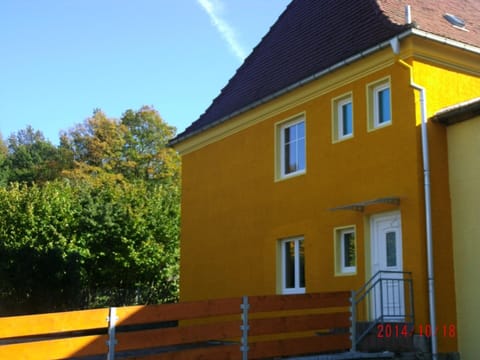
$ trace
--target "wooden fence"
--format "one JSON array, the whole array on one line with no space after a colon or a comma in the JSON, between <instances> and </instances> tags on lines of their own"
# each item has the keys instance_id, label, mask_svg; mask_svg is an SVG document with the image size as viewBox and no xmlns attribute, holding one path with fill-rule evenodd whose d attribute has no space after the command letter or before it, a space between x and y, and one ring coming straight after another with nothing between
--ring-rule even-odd
<instances>
[{"instance_id":1,"label":"wooden fence","mask_svg":"<svg viewBox=\"0 0 480 360\"><path fill-rule=\"evenodd\" d=\"M258 359L281 356L298 355L347 350L351 347L350 334L350 292L345 292L312 294L260 296L170 304L112 308L0 318L0 359L143 359L178 359Z\"/></svg>"}]
</instances>

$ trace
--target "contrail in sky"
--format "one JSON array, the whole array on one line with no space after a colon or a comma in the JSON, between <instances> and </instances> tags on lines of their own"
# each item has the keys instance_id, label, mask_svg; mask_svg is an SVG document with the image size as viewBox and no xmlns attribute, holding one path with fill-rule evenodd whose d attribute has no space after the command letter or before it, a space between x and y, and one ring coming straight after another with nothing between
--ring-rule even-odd
<instances>
[{"instance_id":1,"label":"contrail in sky","mask_svg":"<svg viewBox=\"0 0 480 360\"><path fill-rule=\"evenodd\" d=\"M197 0L200 6L205 10L213 24L223 37L226 41L231 50L235 55L238 58L242 61L245 59L246 55L245 51L238 42L236 38L235 33L233 29L219 14L219 10L217 4L211 0Z\"/></svg>"}]
</instances>

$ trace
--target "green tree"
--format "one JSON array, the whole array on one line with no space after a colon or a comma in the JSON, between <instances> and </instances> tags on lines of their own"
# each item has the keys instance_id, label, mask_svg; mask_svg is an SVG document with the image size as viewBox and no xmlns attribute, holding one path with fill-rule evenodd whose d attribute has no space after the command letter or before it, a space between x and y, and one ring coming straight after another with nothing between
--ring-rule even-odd
<instances>
[{"instance_id":1,"label":"green tree","mask_svg":"<svg viewBox=\"0 0 480 360\"><path fill-rule=\"evenodd\" d=\"M9 137L7 150L0 150L0 165L6 180L0 190L0 295L0 314L44 312L101 306L128 305L175 301L178 296L178 246L180 199L179 156L166 144L175 134L175 129L163 122L157 111L149 107L144 107L137 111L127 110L120 120L109 118L99 110L81 124L62 134L58 148L46 141L42 134L29 127Z\"/></svg>"},{"instance_id":2,"label":"green tree","mask_svg":"<svg viewBox=\"0 0 480 360\"><path fill-rule=\"evenodd\" d=\"M77 125L67 132L62 133L61 138L61 146L64 151L72 156L75 166L76 172L82 172L94 175L100 172L119 173L121 168L120 163L125 160L122 157L122 152L125 142L125 133L126 129L120 125L118 121L107 117L102 111L97 109L94 112L93 116L87 119L82 123ZM74 170L73 175L76 175Z\"/></svg>"},{"instance_id":3,"label":"green tree","mask_svg":"<svg viewBox=\"0 0 480 360\"><path fill-rule=\"evenodd\" d=\"M126 128L125 139L125 144L123 153L125 161L123 174L130 179L137 179L152 180L158 182L173 181L175 182L179 180L179 156L175 151L167 146L169 140L175 136L176 129L164 122L158 112L153 108L144 106L139 111L128 110L124 113L121 119L121 124Z\"/></svg>"},{"instance_id":4,"label":"green tree","mask_svg":"<svg viewBox=\"0 0 480 360\"><path fill-rule=\"evenodd\" d=\"M77 243L76 232L76 224L79 208L74 209L76 198L72 188L60 182L48 183L40 187L35 184L29 186L13 183L7 188L0 188L0 206L2 210L0 218L0 310L3 314L44 312L80 307L82 303L81 294L81 283L86 274L82 268L82 257L85 253L85 247Z\"/></svg>"},{"instance_id":5,"label":"green tree","mask_svg":"<svg viewBox=\"0 0 480 360\"><path fill-rule=\"evenodd\" d=\"M155 303L175 301L178 295L178 244L179 222L179 190L161 185L150 186L145 183L110 182L94 183L81 180L58 180L38 186L14 183L7 187L0 187L0 279L0 315L57 311L91 307Z\"/></svg>"},{"instance_id":6,"label":"green tree","mask_svg":"<svg viewBox=\"0 0 480 360\"><path fill-rule=\"evenodd\" d=\"M52 143L46 140L43 134L39 131L34 130L30 125L29 127L12 134L8 139L8 151L2 165L2 170L7 182L20 182L31 183L36 182L40 183L58 178L62 169L62 162L57 149Z\"/></svg>"},{"instance_id":7,"label":"green tree","mask_svg":"<svg viewBox=\"0 0 480 360\"><path fill-rule=\"evenodd\" d=\"M95 110L93 116L62 135L61 140L61 148L72 154L75 166L72 171L67 172L67 176L75 178L90 176L98 176L108 174L114 174L117 179L124 177L130 181L137 180L144 180L155 183L178 183L179 179L180 160L178 154L172 149L167 146L169 140L175 136L175 128L165 123L155 109L144 106L139 111L127 110L120 120L109 118L100 110Z\"/></svg>"},{"instance_id":8,"label":"green tree","mask_svg":"<svg viewBox=\"0 0 480 360\"><path fill-rule=\"evenodd\" d=\"M90 299L98 305L116 304L121 305L136 303L154 303L176 300L178 293L178 243L179 221L179 195L177 190L159 185L152 188L143 182L133 183L115 183L107 182L100 186L93 186L88 189L88 193L83 196L82 213L80 217L79 232L91 255L85 265L89 278Z\"/></svg>"},{"instance_id":9,"label":"green tree","mask_svg":"<svg viewBox=\"0 0 480 360\"><path fill-rule=\"evenodd\" d=\"M7 146L3 138L3 136L1 132L0 133L0 159L4 159L6 157L8 150Z\"/></svg>"},{"instance_id":10,"label":"green tree","mask_svg":"<svg viewBox=\"0 0 480 360\"><path fill-rule=\"evenodd\" d=\"M8 180L7 177L7 170L5 166L4 165L8 152L8 148L4 140L1 131L0 133L0 186L5 186Z\"/></svg>"}]
</instances>

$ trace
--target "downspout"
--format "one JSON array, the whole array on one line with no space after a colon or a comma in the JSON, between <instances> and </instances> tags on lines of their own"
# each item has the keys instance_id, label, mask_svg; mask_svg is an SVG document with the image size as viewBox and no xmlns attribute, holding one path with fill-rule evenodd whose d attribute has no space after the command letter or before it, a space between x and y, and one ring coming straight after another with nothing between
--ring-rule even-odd
<instances>
[{"instance_id":1,"label":"downspout","mask_svg":"<svg viewBox=\"0 0 480 360\"><path fill-rule=\"evenodd\" d=\"M426 224L427 269L428 285L429 307L430 325L432 330L431 341L431 351L433 360L438 359L437 327L436 322L435 290L434 267L433 251L432 228L431 194L430 185L430 166L428 144L427 121L427 108L426 89L413 81L413 67L403 60L399 58L398 62L409 70L410 78L410 85L413 89L418 90L420 94L421 116L421 130L422 152L424 180L424 192L425 194L424 201ZM394 38L391 42L392 49L397 56L399 52L399 42L398 38Z\"/></svg>"}]
</instances>

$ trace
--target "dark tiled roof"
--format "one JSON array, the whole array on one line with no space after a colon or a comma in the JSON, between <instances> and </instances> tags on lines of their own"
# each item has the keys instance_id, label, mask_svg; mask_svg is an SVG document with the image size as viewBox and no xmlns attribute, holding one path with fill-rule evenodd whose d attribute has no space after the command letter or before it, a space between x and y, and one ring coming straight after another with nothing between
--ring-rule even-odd
<instances>
[{"instance_id":1,"label":"dark tiled roof","mask_svg":"<svg viewBox=\"0 0 480 360\"><path fill-rule=\"evenodd\" d=\"M411 5L412 20L417 28L480 47L480 30L479 26L480 10L480 0L293 0L257 46L244 62L218 96L204 113L172 142L175 143L209 127L252 105L348 58L373 47L409 29L412 25L405 25L405 5ZM460 17L466 21L469 32L454 28L442 17L445 12L451 13Z\"/></svg>"}]
</instances>

